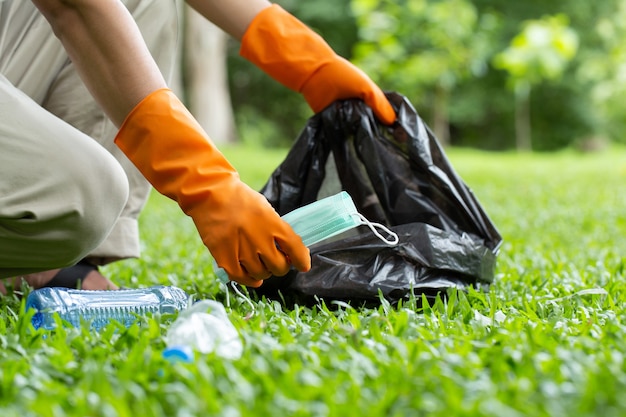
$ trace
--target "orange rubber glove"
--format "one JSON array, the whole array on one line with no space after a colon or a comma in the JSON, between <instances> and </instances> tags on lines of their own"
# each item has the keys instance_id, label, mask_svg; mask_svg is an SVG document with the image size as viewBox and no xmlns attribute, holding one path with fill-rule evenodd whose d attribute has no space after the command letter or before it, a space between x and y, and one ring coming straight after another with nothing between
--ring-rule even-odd
<instances>
[{"instance_id":1,"label":"orange rubber glove","mask_svg":"<svg viewBox=\"0 0 626 417\"><path fill-rule=\"evenodd\" d=\"M272 274L278 276L286 274L290 267L290 261L299 271L309 271L311 262L309 251L300 238L287 223L282 220L264 196L250 188L241 181L237 172L213 144L208 136L184 106L169 89L159 89L145 97L128 115L115 139L117 145L137 167L151 184L160 192L178 202L183 211L192 217L204 243L220 267L226 271L231 279L241 284L257 287Z\"/></svg>"},{"instance_id":2,"label":"orange rubber glove","mask_svg":"<svg viewBox=\"0 0 626 417\"><path fill-rule=\"evenodd\" d=\"M323 39L297 19L279 6L275 4L258 12L244 34L241 45L240 55L260 68L276 80L292 90L302 93L309 105L316 113L322 110L336 100L354 98L360 98L371 108L378 119L385 124L392 124L396 118L394 110L379 87L363 72L348 61L337 55Z\"/></svg>"}]
</instances>

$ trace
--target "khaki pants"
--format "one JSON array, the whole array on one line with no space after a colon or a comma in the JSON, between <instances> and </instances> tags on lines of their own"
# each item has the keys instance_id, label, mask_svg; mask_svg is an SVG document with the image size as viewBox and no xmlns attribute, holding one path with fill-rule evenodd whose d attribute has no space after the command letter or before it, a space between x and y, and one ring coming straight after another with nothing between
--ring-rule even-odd
<instances>
[{"instance_id":1,"label":"khaki pants","mask_svg":"<svg viewBox=\"0 0 626 417\"><path fill-rule=\"evenodd\" d=\"M120 259L139 256L138 215L152 188L112 142L117 130L91 97L45 19L29 0L0 0L0 278L71 265L84 257L101 264ZM128 0L123 2L133 15L149 48L167 80L170 76L175 61L178 33L177 0Z\"/></svg>"}]
</instances>

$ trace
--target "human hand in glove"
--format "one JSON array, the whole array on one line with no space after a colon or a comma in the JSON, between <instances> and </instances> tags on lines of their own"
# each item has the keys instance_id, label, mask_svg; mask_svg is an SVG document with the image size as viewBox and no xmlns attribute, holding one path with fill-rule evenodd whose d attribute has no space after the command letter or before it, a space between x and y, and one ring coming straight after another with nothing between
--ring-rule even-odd
<instances>
[{"instance_id":1,"label":"human hand in glove","mask_svg":"<svg viewBox=\"0 0 626 417\"><path fill-rule=\"evenodd\" d=\"M273 78L289 88L302 94L314 112L319 112L336 100L354 98L360 98L371 108L378 119L385 124L392 124L396 118L394 110L379 87L362 71L345 59L337 55L321 37L279 6L275 4L264 9L256 15L246 30L242 39L240 54L263 70Z\"/></svg>"},{"instance_id":2,"label":"human hand in glove","mask_svg":"<svg viewBox=\"0 0 626 417\"><path fill-rule=\"evenodd\" d=\"M281 276L287 273L291 265L301 271L309 271L311 264L309 250L288 224L282 220L265 198L242 182L237 172L213 144L208 136L183 105L169 89L159 89L150 94L139 103L127 117L115 139L116 143L158 191L178 202L183 211L191 216L204 243L220 267L226 271L231 279L241 284L257 287L271 275Z\"/></svg>"}]
</instances>

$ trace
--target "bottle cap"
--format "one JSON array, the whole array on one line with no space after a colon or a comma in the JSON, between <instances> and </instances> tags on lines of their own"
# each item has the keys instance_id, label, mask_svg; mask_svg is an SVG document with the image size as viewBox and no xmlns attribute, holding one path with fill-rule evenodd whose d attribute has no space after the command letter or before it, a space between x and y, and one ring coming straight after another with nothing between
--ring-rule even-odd
<instances>
[{"instance_id":1,"label":"bottle cap","mask_svg":"<svg viewBox=\"0 0 626 417\"><path fill-rule=\"evenodd\" d=\"M194 360L194 353L192 349L188 346L184 345L178 346L171 346L165 349L162 354L163 358L167 360L172 363L181 362L188 363L192 363Z\"/></svg>"}]
</instances>

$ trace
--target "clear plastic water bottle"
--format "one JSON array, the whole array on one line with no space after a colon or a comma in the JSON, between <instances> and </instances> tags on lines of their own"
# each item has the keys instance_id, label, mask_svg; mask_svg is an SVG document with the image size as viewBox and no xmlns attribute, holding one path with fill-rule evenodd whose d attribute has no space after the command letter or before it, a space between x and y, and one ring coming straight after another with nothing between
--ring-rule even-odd
<instances>
[{"instance_id":1,"label":"clear plastic water bottle","mask_svg":"<svg viewBox=\"0 0 626 417\"><path fill-rule=\"evenodd\" d=\"M54 319L55 313L75 327L79 327L82 321L91 322L91 328L98 330L113 320L120 322L126 326L130 326L137 320L137 316L141 316L150 313L175 313L188 307L191 298L182 289L172 286L154 286L148 288L113 290L79 290L63 288L44 288L33 291L28 295L26 303L26 310L35 309L35 313L32 319L32 324L37 328L54 329L56 325Z\"/></svg>"}]
</instances>

